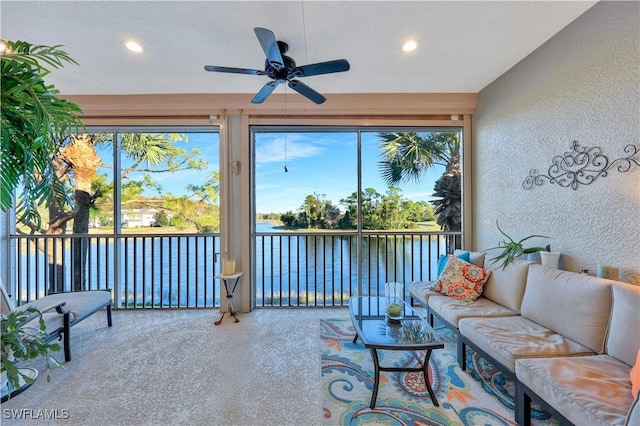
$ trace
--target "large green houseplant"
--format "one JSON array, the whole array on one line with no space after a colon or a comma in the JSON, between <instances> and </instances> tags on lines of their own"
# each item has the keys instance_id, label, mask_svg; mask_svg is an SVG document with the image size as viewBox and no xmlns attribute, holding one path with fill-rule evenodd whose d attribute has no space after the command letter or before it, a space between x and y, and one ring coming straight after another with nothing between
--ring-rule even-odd
<instances>
[{"instance_id":1,"label":"large green houseplant","mask_svg":"<svg viewBox=\"0 0 640 426\"><path fill-rule=\"evenodd\" d=\"M0 67L1 71L0 92L0 123L1 129L0 166L2 170L0 177L0 211L8 211L13 205L15 190L21 191L16 198L16 214L19 222L40 224L38 206L55 198L59 206L66 205L67 197L63 184L57 177L52 160L70 133L83 127L79 117L81 110L78 105L55 96L60 92L53 86L45 83L44 79L50 72L49 68L60 68L66 63L76 63L58 46L41 46L22 41L15 42L0 40Z\"/></svg>"},{"instance_id":2,"label":"large green houseplant","mask_svg":"<svg viewBox=\"0 0 640 426\"><path fill-rule=\"evenodd\" d=\"M494 263L499 263L499 267L503 269L516 258L525 254L529 254L544 251L550 251L550 246L548 245L544 247L538 246L525 248L523 244L526 241L532 238L550 238L542 235L531 235L523 238L517 241L505 233L500 227L497 220L496 225L500 233L506 237L506 240L501 240L497 246L483 250L483 252L494 250L503 250L500 254L491 259Z\"/></svg>"},{"instance_id":3,"label":"large green houseplant","mask_svg":"<svg viewBox=\"0 0 640 426\"><path fill-rule=\"evenodd\" d=\"M1 135L0 154L0 211L5 212L15 207L18 222L41 224L38 206L54 199L61 208L66 204L67 196L63 185L56 176L53 159L71 131L81 128L82 124L78 116L81 112L80 106L55 96L60 92L52 85L45 84L44 78L51 72L47 67L60 68L66 63L76 63L58 46L41 46L22 41L15 42L0 40L0 68L1 72L0 91L0 131ZM52 364L60 365L50 353L60 349L58 344L47 342L46 326L40 311L34 308L21 311L3 312L1 320L1 356L3 377L5 372L11 385L16 388L20 387L21 375L18 368L21 361L44 355L48 374ZM31 382L30 377L22 376L24 381Z\"/></svg>"}]
</instances>

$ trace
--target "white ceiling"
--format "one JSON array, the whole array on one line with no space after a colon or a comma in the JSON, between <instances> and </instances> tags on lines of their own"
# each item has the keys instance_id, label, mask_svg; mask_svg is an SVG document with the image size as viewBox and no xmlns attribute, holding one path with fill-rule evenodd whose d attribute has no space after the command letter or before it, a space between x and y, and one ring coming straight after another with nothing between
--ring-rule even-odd
<instances>
[{"instance_id":1,"label":"white ceiling","mask_svg":"<svg viewBox=\"0 0 640 426\"><path fill-rule=\"evenodd\" d=\"M303 78L305 83L322 93L417 93L478 92L525 57L597 2L593 1L443 1L190 1L2 1L0 5L1 38L5 40L24 40L35 44L60 45L79 63L54 72L46 79L65 94L242 93L256 93L269 79L265 76L212 73L203 70L204 64L259 69L264 68L264 54L253 31L256 26L268 28L290 45L289 54L300 65L344 58L352 64L349 72ZM131 54L122 47L121 40L133 37L146 46L146 52L141 55ZM400 50L401 42L410 37L419 39L419 49L409 56ZM284 93L286 85L280 85L275 93Z\"/></svg>"}]
</instances>

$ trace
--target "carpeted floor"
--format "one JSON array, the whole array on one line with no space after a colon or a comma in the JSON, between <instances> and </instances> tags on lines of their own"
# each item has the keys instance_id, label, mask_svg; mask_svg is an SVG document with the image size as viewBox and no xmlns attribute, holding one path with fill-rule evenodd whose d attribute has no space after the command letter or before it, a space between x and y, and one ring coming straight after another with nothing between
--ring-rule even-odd
<instances>
[{"instance_id":1,"label":"carpeted floor","mask_svg":"<svg viewBox=\"0 0 640 426\"><path fill-rule=\"evenodd\" d=\"M193 425L212 426L216 425L304 426L321 424L322 418L320 380L320 319L348 315L346 309L260 309L240 316L239 324L226 317L220 326L213 325L220 315L217 309L207 310L160 310L114 311L113 327L107 328L104 312L94 315L72 329L72 359L63 369L53 368L51 382L47 382L41 358L30 363L41 372L35 384L23 393L3 404L0 411L2 425L121 426ZM60 351L57 359L64 359Z\"/></svg>"},{"instance_id":2,"label":"carpeted floor","mask_svg":"<svg viewBox=\"0 0 640 426\"><path fill-rule=\"evenodd\" d=\"M321 320L321 350L324 423L330 425L375 425L379 424L408 425L515 425L513 406L513 383L491 365L471 351L467 351L468 371L463 371L457 366L453 333L445 327L438 327L437 331L445 341L445 348L433 351L429 365L430 379L441 407L436 407L432 404L421 373L404 373L382 372L376 407L370 410L369 405L373 387L373 365L370 351L364 347L360 341L353 343L355 332L349 319ZM417 364L410 352L382 351L381 365L394 366ZM556 421L545 412L534 408L535 425L556 425Z\"/></svg>"}]
</instances>

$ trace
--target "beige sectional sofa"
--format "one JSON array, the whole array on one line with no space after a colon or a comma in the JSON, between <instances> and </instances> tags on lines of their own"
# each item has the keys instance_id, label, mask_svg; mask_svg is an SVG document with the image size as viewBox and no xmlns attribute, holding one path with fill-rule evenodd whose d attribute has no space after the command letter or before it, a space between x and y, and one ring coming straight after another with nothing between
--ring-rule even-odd
<instances>
[{"instance_id":1,"label":"beige sectional sofa","mask_svg":"<svg viewBox=\"0 0 640 426\"><path fill-rule=\"evenodd\" d=\"M484 262L484 268L493 270L481 296L473 302L462 302L432 291L426 291L427 283L410 283L411 295L427 307L429 319L437 318L458 332L458 362L464 370L466 345L472 347L516 382L516 419L519 424L530 424L530 400L540 403L557 418L566 424L585 425L640 425L640 407L631 394L630 372L640 348L640 287L571 272L548 268L518 259L504 269L494 269L490 260L471 256L472 263Z\"/></svg>"}]
</instances>

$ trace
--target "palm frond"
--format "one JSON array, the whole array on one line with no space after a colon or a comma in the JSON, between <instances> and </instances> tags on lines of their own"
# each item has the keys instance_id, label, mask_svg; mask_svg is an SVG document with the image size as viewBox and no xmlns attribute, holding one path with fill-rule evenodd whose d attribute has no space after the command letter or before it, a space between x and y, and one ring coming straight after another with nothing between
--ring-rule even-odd
<instances>
[{"instance_id":1,"label":"palm frond","mask_svg":"<svg viewBox=\"0 0 640 426\"><path fill-rule=\"evenodd\" d=\"M49 202L53 196L61 207L67 202L66 195L53 169L52 161L65 135L82 130L84 126L78 117L82 111L78 105L57 97L59 91L52 85L47 85L43 79L51 72L47 67L60 68L66 63L76 64L59 45L53 46L33 45L23 41L1 41L8 49L8 53L0 54L1 91L2 165L3 177L0 181L0 206L4 212L13 205L13 193L19 188L20 192L16 198L16 212L18 220L27 223L39 223L38 204Z\"/></svg>"},{"instance_id":2,"label":"palm frond","mask_svg":"<svg viewBox=\"0 0 640 426\"><path fill-rule=\"evenodd\" d=\"M28 42L22 41L10 41L0 40L6 47L6 53L0 55L0 58L9 58L13 61L43 69L47 69L38 62L40 61L54 68L58 69L63 67L65 62L73 64L78 64L62 49L62 45L49 46L39 45L34 45Z\"/></svg>"}]
</instances>

